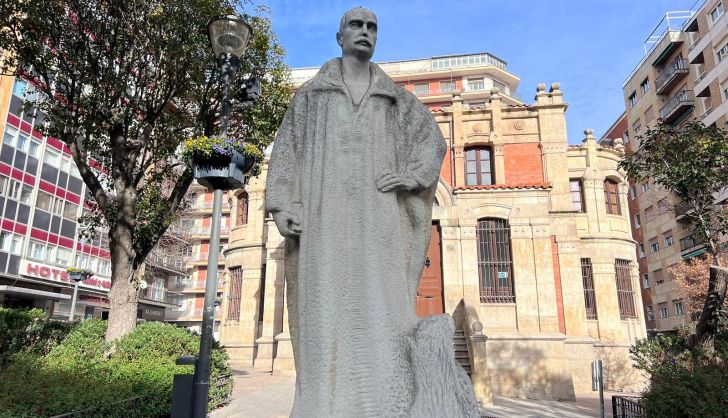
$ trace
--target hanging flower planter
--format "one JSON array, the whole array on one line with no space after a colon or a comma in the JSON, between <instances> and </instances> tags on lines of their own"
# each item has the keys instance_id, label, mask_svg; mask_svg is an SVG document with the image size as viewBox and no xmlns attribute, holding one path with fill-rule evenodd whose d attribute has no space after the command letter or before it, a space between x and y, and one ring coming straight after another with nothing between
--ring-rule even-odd
<instances>
[{"instance_id":1,"label":"hanging flower planter","mask_svg":"<svg viewBox=\"0 0 728 418\"><path fill-rule=\"evenodd\" d=\"M200 185L212 189L231 190L243 187L246 175L257 175L258 170L257 163L262 160L263 154L258 148L251 144L247 144L235 138L227 138L199 136L186 140L183 146L183 156L191 160L194 168L194 177Z\"/></svg>"},{"instance_id":2,"label":"hanging flower planter","mask_svg":"<svg viewBox=\"0 0 728 418\"><path fill-rule=\"evenodd\" d=\"M85 280L94 275L94 272L90 270L84 269L75 268L71 267L66 269L66 271L69 276L69 278L77 282Z\"/></svg>"}]
</instances>

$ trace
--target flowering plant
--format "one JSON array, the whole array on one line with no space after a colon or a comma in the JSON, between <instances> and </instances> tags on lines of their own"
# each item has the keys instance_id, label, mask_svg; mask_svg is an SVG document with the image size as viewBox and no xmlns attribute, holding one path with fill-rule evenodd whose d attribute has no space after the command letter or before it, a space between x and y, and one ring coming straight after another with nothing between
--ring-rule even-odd
<instances>
[{"instance_id":1,"label":"flowering plant","mask_svg":"<svg viewBox=\"0 0 728 418\"><path fill-rule=\"evenodd\" d=\"M90 270L86 269L70 267L65 270L69 274L76 274L86 276L93 276L94 272Z\"/></svg>"},{"instance_id":2,"label":"flowering plant","mask_svg":"<svg viewBox=\"0 0 728 418\"><path fill-rule=\"evenodd\" d=\"M186 140L183 145L182 154L184 157L189 158L195 163L200 165L221 166L227 165L230 161L235 151L250 159L258 162L263 159L263 154L255 145L247 143L237 138L224 138L217 136L203 136L192 137Z\"/></svg>"}]
</instances>

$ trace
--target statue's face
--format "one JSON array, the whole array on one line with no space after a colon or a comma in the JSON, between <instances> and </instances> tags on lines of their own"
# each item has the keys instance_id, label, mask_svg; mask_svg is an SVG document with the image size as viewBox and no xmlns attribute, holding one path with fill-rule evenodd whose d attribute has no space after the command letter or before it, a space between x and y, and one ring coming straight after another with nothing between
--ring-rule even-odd
<instances>
[{"instance_id":1,"label":"statue's face","mask_svg":"<svg viewBox=\"0 0 728 418\"><path fill-rule=\"evenodd\" d=\"M357 8L351 10L345 14L339 33L337 33L337 40L342 49L342 55L355 55L369 60L373 56L377 38L377 21L376 17L371 11L361 8Z\"/></svg>"}]
</instances>

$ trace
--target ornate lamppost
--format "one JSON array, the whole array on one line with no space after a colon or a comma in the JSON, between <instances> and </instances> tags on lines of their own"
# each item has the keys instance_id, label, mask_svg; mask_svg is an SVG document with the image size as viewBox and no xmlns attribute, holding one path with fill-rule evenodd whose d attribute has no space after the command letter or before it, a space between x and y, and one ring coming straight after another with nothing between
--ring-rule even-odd
<instances>
[{"instance_id":1,"label":"ornate lamppost","mask_svg":"<svg viewBox=\"0 0 728 418\"><path fill-rule=\"evenodd\" d=\"M193 388L193 417L202 418L206 416L208 398L211 355L215 316L215 304L217 293L217 278L220 235L220 225L223 191L241 187L244 173L253 165L248 161L241 160L240 154L234 153L226 169L195 166L195 176L200 184L214 189L211 225L210 246L207 271L213 273L206 278L200 349L195 372ZM211 20L208 26L208 36L221 68L223 84L223 99L221 105L220 137L225 139L227 135L230 107L231 82L253 34L252 27L238 16L230 15Z\"/></svg>"}]
</instances>

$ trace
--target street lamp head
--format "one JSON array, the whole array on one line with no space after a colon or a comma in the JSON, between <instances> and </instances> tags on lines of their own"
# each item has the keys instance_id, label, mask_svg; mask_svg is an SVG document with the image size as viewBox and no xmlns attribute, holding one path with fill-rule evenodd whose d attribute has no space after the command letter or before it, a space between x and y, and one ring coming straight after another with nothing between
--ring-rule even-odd
<instances>
[{"instance_id":1,"label":"street lamp head","mask_svg":"<svg viewBox=\"0 0 728 418\"><path fill-rule=\"evenodd\" d=\"M229 15L212 19L208 25L208 35L213 49L217 57L219 57L224 54L229 54L238 58L242 58L251 39L253 34L253 30L251 26L237 15Z\"/></svg>"}]
</instances>

